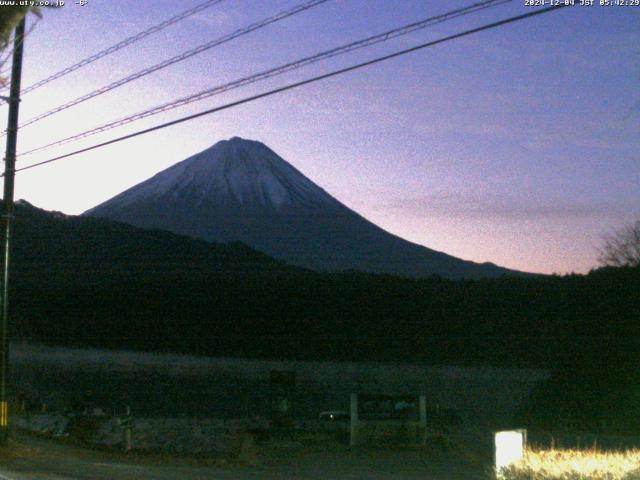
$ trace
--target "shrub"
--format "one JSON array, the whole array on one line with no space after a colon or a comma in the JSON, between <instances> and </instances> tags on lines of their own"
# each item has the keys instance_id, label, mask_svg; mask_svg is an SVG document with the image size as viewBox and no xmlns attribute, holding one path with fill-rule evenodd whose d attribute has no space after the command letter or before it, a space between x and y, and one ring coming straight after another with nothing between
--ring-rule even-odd
<instances>
[{"instance_id":1,"label":"shrub","mask_svg":"<svg viewBox=\"0 0 640 480\"><path fill-rule=\"evenodd\" d=\"M632 450L616 452L603 452L595 450L554 450L527 450L522 460L508 467L501 469L502 478L506 480L640 480L640 450Z\"/></svg>"}]
</instances>

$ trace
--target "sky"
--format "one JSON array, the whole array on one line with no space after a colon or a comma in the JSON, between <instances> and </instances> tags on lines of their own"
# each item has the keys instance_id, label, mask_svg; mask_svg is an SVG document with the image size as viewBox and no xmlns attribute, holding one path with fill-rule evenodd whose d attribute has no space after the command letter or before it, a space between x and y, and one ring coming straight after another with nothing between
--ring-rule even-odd
<instances>
[{"instance_id":1,"label":"sky","mask_svg":"<svg viewBox=\"0 0 640 480\"><path fill-rule=\"evenodd\" d=\"M262 141L334 197L385 229L408 240L465 259L541 273L585 273L597 266L598 249L605 234L640 219L640 7L595 5L567 8L445 43L378 64L18 174L15 195L45 209L78 214L223 139L235 136ZM21 129L18 140L19 153L158 104L472 3L468 1L370 0L332 0L251 33ZM21 102L19 118L23 121L118 79L303 2L299 0L227 0L30 93ZM89 0L83 7L69 0L62 9L47 10L25 41L23 88L197 4L204 0ZM534 9L520 0L513 1L188 105L64 146L19 158L19 167L306 78Z\"/></svg>"}]
</instances>

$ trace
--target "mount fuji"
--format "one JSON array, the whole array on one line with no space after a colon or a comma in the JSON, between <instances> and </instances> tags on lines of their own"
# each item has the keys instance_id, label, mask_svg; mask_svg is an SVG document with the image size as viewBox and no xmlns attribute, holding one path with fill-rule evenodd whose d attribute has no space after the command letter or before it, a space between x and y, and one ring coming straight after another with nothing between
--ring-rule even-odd
<instances>
[{"instance_id":1,"label":"mount fuji","mask_svg":"<svg viewBox=\"0 0 640 480\"><path fill-rule=\"evenodd\" d=\"M107 218L150 229L160 229L216 242L240 241L269 255L296 265L320 271L336 271L353 270L413 277L422 277L436 274L446 278L473 278L523 274L488 263L480 264L464 260L412 243L385 231L341 203L262 143L236 137L218 143L87 211L84 215Z\"/></svg>"}]
</instances>

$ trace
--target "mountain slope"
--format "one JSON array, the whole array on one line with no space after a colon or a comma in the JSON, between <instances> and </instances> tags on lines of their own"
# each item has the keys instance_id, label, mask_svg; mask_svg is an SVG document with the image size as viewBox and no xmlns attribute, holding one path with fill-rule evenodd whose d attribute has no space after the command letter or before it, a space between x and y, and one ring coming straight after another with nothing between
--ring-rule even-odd
<instances>
[{"instance_id":1,"label":"mountain slope","mask_svg":"<svg viewBox=\"0 0 640 480\"><path fill-rule=\"evenodd\" d=\"M218 242L240 241L273 257L301 266L321 271L355 270L418 277L436 274L449 278L491 277L521 273L501 268L489 263L481 264L462 260L407 241L385 231L339 202L263 144L235 137L221 142L161 172L85 213L89 216L109 218L145 228L155 228Z\"/></svg>"},{"instance_id":2,"label":"mountain slope","mask_svg":"<svg viewBox=\"0 0 640 480\"><path fill-rule=\"evenodd\" d=\"M57 212L50 212L35 207L22 200L16 202L14 236L12 251L12 283L43 286L50 285L59 288L68 286L105 285L124 281L152 279L173 282L177 279L197 280L219 274L226 276L240 275L244 278L249 275L298 273L300 269L288 266L240 243L220 245L160 230L147 230L105 219L67 215Z\"/></svg>"}]
</instances>

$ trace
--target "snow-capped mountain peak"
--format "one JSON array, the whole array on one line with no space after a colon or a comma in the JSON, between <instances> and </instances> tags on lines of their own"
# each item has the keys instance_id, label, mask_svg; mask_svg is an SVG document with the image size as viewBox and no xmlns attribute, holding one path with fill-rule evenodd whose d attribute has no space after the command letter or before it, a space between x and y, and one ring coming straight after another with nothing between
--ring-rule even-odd
<instances>
[{"instance_id":1,"label":"snow-capped mountain peak","mask_svg":"<svg viewBox=\"0 0 640 480\"><path fill-rule=\"evenodd\" d=\"M165 170L148 180L136 186L113 199L114 204L124 205L155 198L161 198L181 202L187 201L198 206L209 204L250 208L258 206L277 210L287 207L312 207L319 204L330 205L337 204L336 200L319 187L311 182L300 172L270 149L260 142L234 137L229 140L220 141L213 146Z\"/></svg>"}]
</instances>

